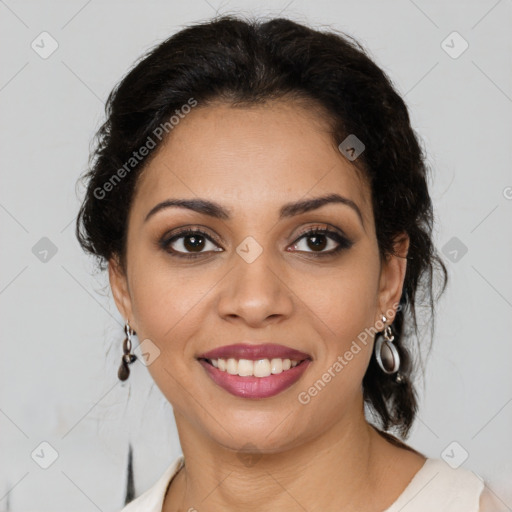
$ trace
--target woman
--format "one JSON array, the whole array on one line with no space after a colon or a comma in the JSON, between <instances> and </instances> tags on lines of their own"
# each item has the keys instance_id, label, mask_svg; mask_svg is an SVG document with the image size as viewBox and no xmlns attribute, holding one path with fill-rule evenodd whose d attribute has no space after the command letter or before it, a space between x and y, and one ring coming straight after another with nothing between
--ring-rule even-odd
<instances>
[{"instance_id":1,"label":"woman","mask_svg":"<svg viewBox=\"0 0 512 512\"><path fill-rule=\"evenodd\" d=\"M384 73L352 39L336 33L320 32L282 18L263 22L227 16L184 29L156 47L129 72L107 99L107 119L100 132L91 170L86 175L88 190L77 221L77 235L84 249L97 256L102 269L108 268L113 297L126 322L119 378L125 381L136 358L140 358L173 408L183 454L150 489L126 506L124 512L268 510L481 511L484 483L468 469L450 467L443 459L428 458L386 431L393 428L405 439L417 412L412 360L412 336L418 333L415 308L417 291L425 292L433 312L433 275L438 270L446 286L446 269L432 244L433 215L423 154L410 124L407 109ZM139 340L138 355L131 350L135 333Z\"/></svg>"}]
</instances>

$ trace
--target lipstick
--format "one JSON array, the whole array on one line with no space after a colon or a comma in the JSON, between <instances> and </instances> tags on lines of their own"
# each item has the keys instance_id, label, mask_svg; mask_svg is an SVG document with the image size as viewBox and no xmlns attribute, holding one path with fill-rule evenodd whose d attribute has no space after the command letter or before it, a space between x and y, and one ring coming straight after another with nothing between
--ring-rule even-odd
<instances>
[{"instance_id":1,"label":"lipstick","mask_svg":"<svg viewBox=\"0 0 512 512\"><path fill-rule=\"evenodd\" d=\"M252 344L240 343L216 348L200 355L197 358L209 377L219 386L233 395L244 398L260 399L274 396L286 390L299 380L308 367L312 360L311 356L304 352L277 344ZM248 375L245 373L241 375L236 374L239 367L252 368L253 363L262 367L270 368L269 363L272 363L272 374L263 376Z\"/></svg>"}]
</instances>

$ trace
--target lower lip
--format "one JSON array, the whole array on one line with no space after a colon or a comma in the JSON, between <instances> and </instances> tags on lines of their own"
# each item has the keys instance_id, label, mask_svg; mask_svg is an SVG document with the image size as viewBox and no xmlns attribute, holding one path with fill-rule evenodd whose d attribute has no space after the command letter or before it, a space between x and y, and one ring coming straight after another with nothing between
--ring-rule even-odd
<instances>
[{"instance_id":1,"label":"lower lip","mask_svg":"<svg viewBox=\"0 0 512 512\"><path fill-rule=\"evenodd\" d=\"M233 395L244 398L267 398L277 395L291 386L300 378L310 364L311 360L307 359L296 366L284 371L279 374L273 374L267 377L244 377L230 374L215 367L206 361L201 359L199 361L208 374L215 383Z\"/></svg>"}]
</instances>

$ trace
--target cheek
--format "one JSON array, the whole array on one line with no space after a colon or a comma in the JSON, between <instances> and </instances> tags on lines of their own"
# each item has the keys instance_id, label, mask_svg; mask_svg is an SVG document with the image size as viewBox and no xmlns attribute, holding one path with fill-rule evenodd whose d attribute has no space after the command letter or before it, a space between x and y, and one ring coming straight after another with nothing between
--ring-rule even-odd
<instances>
[{"instance_id":1,"label":"cheek","mask_svg":"<svg viewBox=\"0 0 512 512\"><path fill-rule=\"evenodd\" d=\"M362 392L362 382L372 356L373 338L374 333L372 329L375 307L375 294L372 287L360 279L349 279L347 275L345 280L332 279L328 293L313 295L309 304L313 312L312 317L323 344L318 349L318 356L313 369L298 393L298 399L301 404L313 404L305 409L313 421L329 421L343 414L357 404Z\"/></svg>"},{"instance_id":2,"label":"cheek","mask_svg":"<svg viewBox=\"0 0 512 512\"><path fill-rule=\"evenodd\" d=\"M194 355L193 351L197 349L190 341L195 338L204 318L205 307L210 307L208 300L208 293L218 279L205 275L192 279L190 273L186 275L158 265L137 265L134 261L131 288L133 313L137 321L137 335L140 343L146 343L152 360L147 366L149 373L164 395L178 410L185 410L190 404L189 396L183 391L183 383L189 382L193 371L202 370L189 364Z\"/></svg>"},{"instance_id":3,"label":"cheek","mask_svg":"<svg viewBox=\"0 0 512 512\"><path fill-rule=\"evenodd\" d=\"M159 262L148 263L151 258L141 258L133 260L131 285L132 305L134 315L137 321L138 331L145 338L149 338L162 349L166 351L180 349L179 342L184 336L183 330L190 326L194 311L201 307L201 303L214 283L212 279L208 279L208 275L204 275L190 279L192 274L174 271L168 266ZM197 325L195 320L192 325Z\"/></svg>"},{"instance_id":4,"label":"cheek","mask_svg":"<svg viewBox=\"0 0 512 512\"><path fill-rule=\"evenodd\" d=\"M315 287L303 282L299 295L307 298L305 302L316 331L320 334L322 346L318 348L318 357L316 369L311 376L309 384L314 386L319 379L324 383L329 382L327 391L321 393L325 399L330 396L329 401L340 402L359 392L362 381L372 354L375 315L378 303L378 285L379 269L378 260L369 250L367 255L360 253L356 257L345 260L341 265L325 276L315 278ZM322 389L323 384L319 383L316 389Z\"/></svg>"},{"instance_id":5,"label":"cheek","mask_svg":"<svg viewBox=\"0 0 512 512\"><path fill-rule=\"evenodd\" d=\"M358 253L338 266L321 275L317 275L309 281L303 281L297 294L303 299L310 312L313 320L318 320L317 324L322 326L322 333L325 333L338 352L343 349L346 344L350 345L351 339L356 339L359 333L372 326L375 319L375 314L378 303L378 262L370 256L365 256Z\"/></svg>"}]
</instances>

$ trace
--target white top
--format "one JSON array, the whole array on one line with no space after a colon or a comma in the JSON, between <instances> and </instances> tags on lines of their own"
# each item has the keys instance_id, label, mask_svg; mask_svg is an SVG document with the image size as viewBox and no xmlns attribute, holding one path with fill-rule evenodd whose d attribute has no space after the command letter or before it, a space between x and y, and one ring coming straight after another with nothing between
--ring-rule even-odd
<instances>
[{"instance_id":1,"label":"white top","mask_svg":"<svg viewBox=\"0 0 512 512\"><path fill-rule=\"evenodd\" d=\"M427 458L423 466L414 476L402 493L392 505L382 512L479 512L479 503L481 494L484 488L484 482L474 473L464 468L453 469L441 459ZM185 458L181 455L170 465L156 483L142 494L124 507L120 512L162 512L163 501L168 487L172 479L182 466Z\"/></svg>"}]
</instances>

